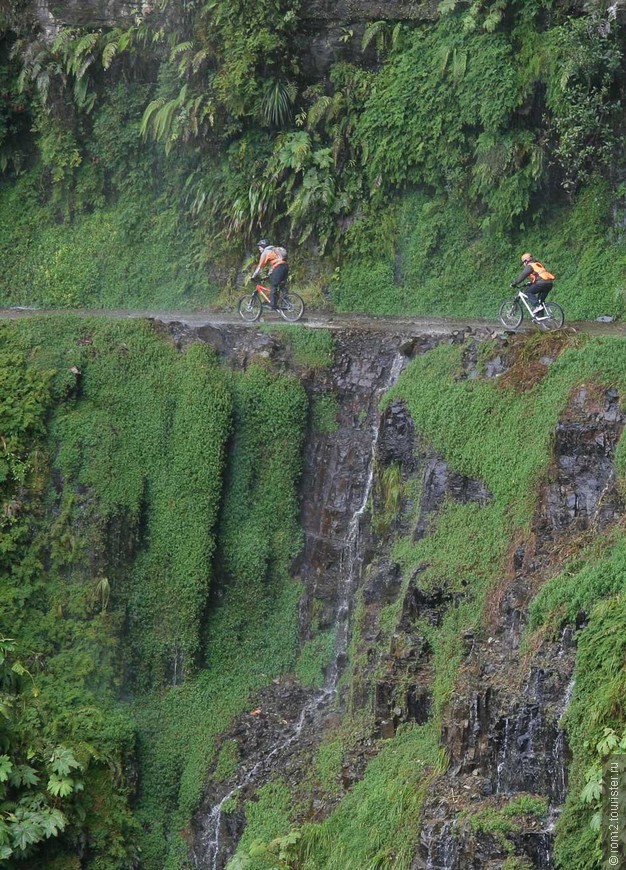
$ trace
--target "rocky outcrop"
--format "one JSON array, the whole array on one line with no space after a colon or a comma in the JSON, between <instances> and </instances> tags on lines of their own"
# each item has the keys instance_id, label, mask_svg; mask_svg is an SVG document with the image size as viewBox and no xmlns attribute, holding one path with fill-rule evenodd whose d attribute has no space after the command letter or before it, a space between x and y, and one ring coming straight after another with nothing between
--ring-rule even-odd
<instances>
[{"instance_id":1,"label":"rocky outcrop","mask_svg":"<svg viewBox=\"0 0 626 870\"><path fill-rule=\"evenodd\" d=\"M445 502L486 506L493 496L483 481L457 473L419 437L406 406L397 399L380 412L379 397L397 376L407 355L426 353L440 341L459 343L467 336L415 337L353 330L335 331L335 358L331 368L310 370L300 366L281 335L233 327L193 329L178 323L165 327L180 347L192 340L209 341L230 365L242 368L259 359L281 370L297 370L313 401L332 397L336 410L333 425L323 432L311 429L305 451L301 516L306 544L294 568L302 582L301 631L303 643L316 630L334 627L346 640L355 601L360 601L355 653L361 663L351 684L350 704L373 716L371 740L363 740L345 760L342 784L346 791L361 777L381 738L392 738L401 723L426 723L432 715L433 661L425 625L438 627L466 593L462 583L439 587L423 582L424 565L406 579L390 554L389 542L398 534L418 540L428 534ZM528 540L518 542L481 630L468 630L459 638L463 676L444 715L441 742L449 759L448 771L435 780L426 798L421 826L417 825L413 870L501 870L514 855L522 867L553 868L553 826L566 795L569 752L561 721L571 696L575 649L574 626L566 626L558 641L543 640L536 649L522 653L520 646L531 600L541 584L558 571L565 543L592 530L608 528L625 510L616 483L614 454L625 423L616 391L581 387L574 392L554 431L553 460L540 487L539 505ZM238 793L245 800L277 771L295 787L304 780L307 763L326 730L336 725L344 702L336 687L346 647L339 641L324 689L305 691L294 681L283 680L261 692L252 710L238 719L225 737L237 742L241 765L232 780L208 785L204 807L195 819L192 851L198 868L222 868L235 847L246 822L242 805L223 816L220 803ZM480 376L510 378L509 338L499 338ZM389 604L398 604L398 617L387 647L382 649L381 611ZM470 339L463 354L465 369L458 377L477 377L477 344ZM488 821L499 813L507 819L518 801L519 810L506 833L495 833ZM309 818L318 818L331 810L333 798L318 804L312 797ZM398 488L400 502L387 510L393 484L413 484ZM538 362L543 377L554 359L548 355ZM218 852L212 852L216 830L219 834Z\"/></svg>"},{"instance_id":2,"label":"rocky outcrop","mask_svg":"<svg viewBox=\"0 0 626 870\"><path fill-rule=\"evenodd\" d=\"M308 370L298 364L280 333L270 334L240 328L194 331L179 323L167 328L179 347L199 338L210 342L230 365L241 368L261 359L278 369L298 370L314 405L318 399L330 399L337 413L325 432L311 428L304 452L301 515L305 546L293 569L303 583L300 616L302 642L306 642L313 632L333 628L336 636L334 656L321 689L305 693L297 684L285 681L258 695L254 711L235 722L227 738L237 741L241 763L233 780L208 786L204 804L195 821L192 852L196 868L222 868L243 830L245 818L240 809L223 814L220 808L232 794L243 800L281 768L282 775L295 784L304 780L304 768L329 722L337 713L328 706L336 699L337 680L344 666L354 588L360 584L360 571L367 546L367 534L359 535L361 518L365 512L372 485L374 449L382 426L378 400L399 374L406 359L401 352L407 337L399 334L378 336L356 330L336 333L334 363L327 369Z\"/></svg>"},{"instance_id":3,"label":"rocky outcrop","mask_svg":"<svg viewBox=\"0 0 626 870\"><path fill-rule=\"evenodd\" d=\"M364 56L361 50L361 42L367 23L379 21L434 21L438 14L435 0L416 2L412 0L392 0L386 3L379 0L342 0L335 2L328 0L317 0L303 5L299 12L300 27L292 45L300 56L303 73L307 79L315 80L324 77L333 64L340 61L376 63L375 53ZM45 42L53 41L62 27L108 28L132 22L137 16L151 20L162 14L151 0L138 4L129 3L125 0L64 0L60 3L49 0L31 0L29 8L31 15L38 24Z\"/></svg>"},{"instance_id":4,"label":"rocky outcrop","mask_svg":"<svg viewBox=\"0 0 626 870\"><path fill-rule=\"evenodd\" d=\"M133 15L134 4L120 0L63 0L63 2L52 2L52 0L31 0L30 9L34 18L39 24L44 38L48 41L54 39L60 29L67 26L76 27L110 27L130 21Z\"/></svg>"},{"instance_id":5,"label":"rocky outcrop","mask_svg":"<svg viewBox=\"0 0 626 870\"><path fill-rule=\"evenodd\" d=\"M426 803L419 847L413 870L464 870L468 868L501 867L512 853L537 868L551 868L554 821L565 798L569 755L561 720L571 696L574 661L573 625L566 627L559 642L544 641L528 659L520 655L520 639L526 624L529 603L542 581L559 569L559 547L569 537L591 529L603 529L623 515L624 508L616 485L614 456L624 424L616 390L592 390L582 387L575 392L555 431L552 466L543 487L531 540L520 546L512 558L512 575L491 618L492 632L488 637L474 639L464 664L464 687L458 689L445 720L441 739L450 757L450 771L436 783ZM534 817L513 832L506 843L467 824L468 813L477 819L484 810L492 812L523 794L547 799L550 811L541 824Z\"/></svg>"},{"instance_id":6,"label":"rocky outcrop","mask_svg":"<svg viewBox=\"0 0 626 870\"><path fill-rule=\"evenodd\" d=\"M427 2L415 2L415 0L313 0L304 6L301 12L301 17L306 21L340 21L347 22L388 20L386 21L422 20L432 16L437 3Z\"/></svg>"}]
</instances>

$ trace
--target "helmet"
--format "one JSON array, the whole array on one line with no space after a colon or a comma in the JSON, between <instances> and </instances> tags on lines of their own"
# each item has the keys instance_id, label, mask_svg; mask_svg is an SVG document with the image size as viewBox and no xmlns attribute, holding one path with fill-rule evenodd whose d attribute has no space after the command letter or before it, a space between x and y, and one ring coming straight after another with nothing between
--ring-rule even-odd
<instances>
[{"instance_id":1,"label":"helmet","mask_svg":"<svg viewBox=\"0 0 626 870\"><path fill-rule=\"evenodd\" d=\"M531 253L523 253L521 256L521 261L525 263L526 262L532 260L533 258Z\"/></svg>"},{"instance_id":2,"label":"helmet","mask_svg":"<svg viewBox=\"0 0 626 870\"><path fill-rule=\"evenodd\" d=\"M262 247L264 248L269 246L271 242L267 239L262 239L258 241L257 246L258 247Z\"/></svg>"}]
</instances>

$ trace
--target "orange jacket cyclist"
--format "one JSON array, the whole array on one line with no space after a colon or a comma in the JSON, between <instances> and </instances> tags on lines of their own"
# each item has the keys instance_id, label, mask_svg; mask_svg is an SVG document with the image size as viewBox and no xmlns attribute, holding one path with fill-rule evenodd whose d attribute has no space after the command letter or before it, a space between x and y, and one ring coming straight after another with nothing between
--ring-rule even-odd
<instances>
[{"instance_id":1,"label":"orange jacket cyclist","mask_svg":"<svg viewBox=\"0 0 626 870\"><path fill-rule=\"evenodd\" d=\"M538 313L541 309L549 292L553 287L553 283L555 276L548 271L544 266L529 253L524 253L521 257L524 268L517 278L511 283L510 287L515 287L528 277L530 283L525 286L529 289L525 292L534 308L533 314Z\"/></svg>"},{"instance_id":2,"label":"orange jacket cyclist","mask_svg":"<svg viewBox=\"0 0 626 870\"><path fill-rule=\"evenodd\" d=\"M260 258L257 266L251 277L254 279L258 276L262 269L266 268L269 270L270 298L271 309L276 310L276 293L278 288L286 284L288 277L287 253L285 249L278 246L274 246L266 239L261 239L257 244L260 254Z\"/></svg>"}]
</instances>

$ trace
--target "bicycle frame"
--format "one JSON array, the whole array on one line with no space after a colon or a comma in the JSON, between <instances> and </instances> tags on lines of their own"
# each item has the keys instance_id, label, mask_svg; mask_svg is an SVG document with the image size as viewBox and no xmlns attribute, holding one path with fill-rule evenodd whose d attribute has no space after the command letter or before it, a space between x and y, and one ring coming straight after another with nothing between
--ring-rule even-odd
<instances>
[{"instance_id":1,"label":"bicycle frame","mask_svg":"<svg viewBox=\"0 0 626 870\"><path fill-rule=\"evenodd\" d=\"M271 289L261 284L257 284L255 288L256 291L261 298L263 304L267 305L271 305L270 297ZM279 295L282 291L280 285L277 289L277 303L278 301Z\"/></svg>"},{"instance_id":2,"label":"bicycle frame","mask_svg":"<svg viewBox=\"0 0 626 870\"><path fill-rule=\"evenodd\" d=\"M533 308L529 303L528 297L520 288L518 291L518 298L527 310L529 315L532 320L542 320L547 319L547 313L543 317L533 314ZM539 303L543 306L543 302Z\"/></svg>"}]
</instances>

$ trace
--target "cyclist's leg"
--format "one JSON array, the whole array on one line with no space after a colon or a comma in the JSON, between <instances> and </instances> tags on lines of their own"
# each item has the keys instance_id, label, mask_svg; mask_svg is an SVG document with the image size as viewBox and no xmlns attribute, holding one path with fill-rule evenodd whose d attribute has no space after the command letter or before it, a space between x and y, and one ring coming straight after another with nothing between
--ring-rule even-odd
<instances>
[{"instance_id":1,"label":"cyclist's leg","mask_svg":"<svg viewBox=\"0 0 626 870\"><path fill-rule=\"evenodd\" d=\"M536 284L527 284L523 286L523 291L527 297L527 298L532 311L540 304L538 299L536 295Z\"/></svg>"},{"instance_id":2,"label":"cyclist's leg","mask_svg":"<svg viewBox=\"0 0 626 870\"><path fill-rule=\"evenodd\" d=\"M550 292L553 287L553 282L551 281L540 280L536 282L534 289L535 293L539 301L539 304L543 305L549 292Z\"/></svg>"},{"instance_id":3,"label":"cyclist's leg","mask_svg":"<svg viewBox=\"0 0 626 870\"><path fill-rule=\"evenodd\" d=\"M288 277L288 268L286 264L280 264L274 268L269 277L269 280L271 292L270 297L270 302L272 309L276 310L277 306L277 291L285 285Z\"/></svg>"}]
</instances>

